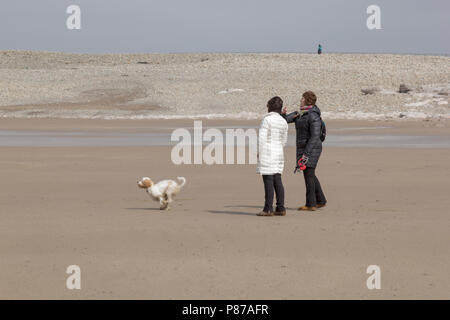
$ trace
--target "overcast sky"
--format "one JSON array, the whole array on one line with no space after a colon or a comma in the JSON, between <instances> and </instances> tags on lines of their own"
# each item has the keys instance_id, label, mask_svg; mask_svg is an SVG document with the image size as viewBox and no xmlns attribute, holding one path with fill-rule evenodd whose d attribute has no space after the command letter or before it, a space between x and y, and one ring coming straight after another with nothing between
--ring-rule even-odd
<instances>
[{"instance_id":1,"label":"overcast sky","mask_svg":"<svg viewBox=\"0 0 450 320\"><path fill-rule=\"evenodd\" d=\"M450 54L450 0L444 0L268 0L68 0L5 0L0 3L0 50L36 50L97 53L104 52L309 52L315 51L320 42L326 52L364 52L431 54ZM71 3L81 7L81 30L68 30L66 26L67 15L66 10ZM366 9L371 3L381 7L381 30L369 30L366 25L367 16Z\"/></svg>"}]
</instances>

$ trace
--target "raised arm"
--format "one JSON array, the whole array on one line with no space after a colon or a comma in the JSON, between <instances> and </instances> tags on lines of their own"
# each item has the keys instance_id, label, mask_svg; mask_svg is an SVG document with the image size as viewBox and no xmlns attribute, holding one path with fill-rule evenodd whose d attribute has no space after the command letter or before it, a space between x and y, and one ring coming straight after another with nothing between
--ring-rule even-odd
<instances>
[{"instance_id":1,"label":"raised arm","mask_svg":"<svg viewBox=\"0 0 450 320\"><path fill-rule=\"evenodd\" d=\"M295 121L295 120L299 115L297 111L287 114L282 114L283 118L288 122L286 123L291 123Z\"/></svg>"}]
</instances>

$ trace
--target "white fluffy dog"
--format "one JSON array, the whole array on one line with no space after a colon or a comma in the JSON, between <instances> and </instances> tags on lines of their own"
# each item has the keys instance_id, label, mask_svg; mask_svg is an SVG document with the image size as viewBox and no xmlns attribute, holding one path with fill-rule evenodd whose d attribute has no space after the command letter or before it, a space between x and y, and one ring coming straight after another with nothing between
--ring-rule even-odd
<instances>
[{"instance_id":1,"label":"white fluffy dog","mask_svg":"<svg viewBox=\"0 0 450 320\"><path fill-rule=\"evenodd\" d=\"M169 204L173 202L173 198L180 190L186 183L186 179L183 177L178 177L179 183L172 180L163 180L155 184L150 178L145 177L138 181L138 186L141 188L146 189L146 191L150 196L153 199L160 202L160 210L169 210Z\"/></svg>"}]
</instances>

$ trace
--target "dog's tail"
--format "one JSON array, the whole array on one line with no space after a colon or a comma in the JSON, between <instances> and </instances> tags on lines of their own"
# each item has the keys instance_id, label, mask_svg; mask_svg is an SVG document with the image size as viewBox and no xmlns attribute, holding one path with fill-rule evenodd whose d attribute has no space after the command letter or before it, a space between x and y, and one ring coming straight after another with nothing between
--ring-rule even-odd
<instances>
[{"instance_id":1,"label":"dog's tail","mask_svg":"<svg viewBox=\"0 0 450 320\"><path fill-rule=\"evenodd\" d=\"M178 179L180 183L179 186L182 187L186 184L186 179L183 177L179 177L176 179Z\"/></svg>"}]
</instances>

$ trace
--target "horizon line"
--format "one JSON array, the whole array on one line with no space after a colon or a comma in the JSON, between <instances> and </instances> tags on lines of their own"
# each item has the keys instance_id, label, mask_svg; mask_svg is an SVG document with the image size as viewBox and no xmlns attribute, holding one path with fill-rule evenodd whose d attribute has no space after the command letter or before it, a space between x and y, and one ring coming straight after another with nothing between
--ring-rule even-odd
<instances>
[{"instance_id":1,"label":"horizon line","mask_svg":"<svg viewBox=\"0 0 450 320\"><path fill-rule=\"evenodd\" d=\"M76 54L102 55L127 54L133 55L158 54L213 54L283 54L313 54L318 55L318 53L314 51L243 51L222 51L224 52L216 51L180 51L158 52L84 52L76 52L52 50L14 49L0 49L0 52L24 52L47 53ZM395 52L364 52L332 51L322 53L321 55L334 54L348 54L373 55L377 54L384 55L403 55L426 56L440 56L449 57L450 53L423 53Z\"/></svg>"}]
</instances>

